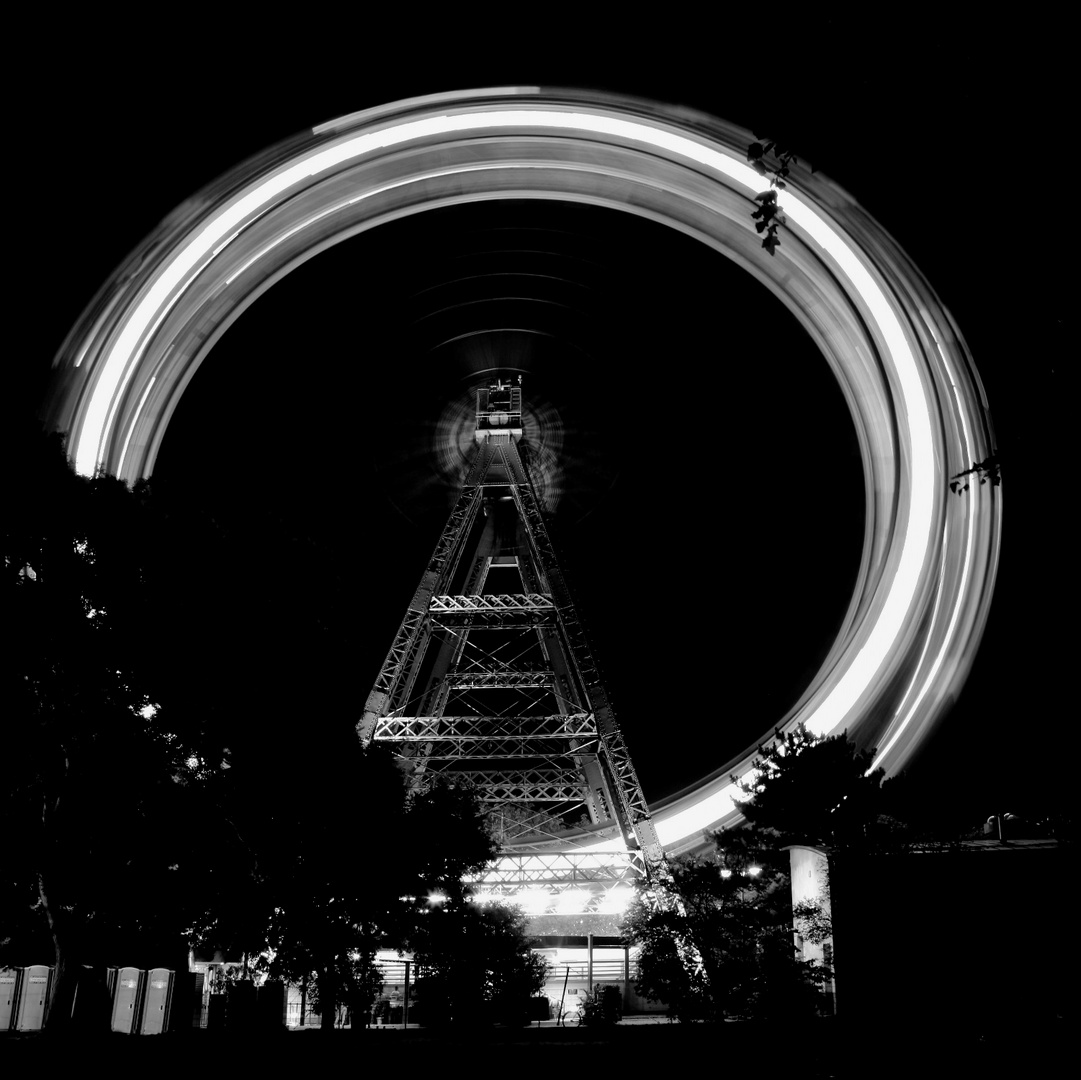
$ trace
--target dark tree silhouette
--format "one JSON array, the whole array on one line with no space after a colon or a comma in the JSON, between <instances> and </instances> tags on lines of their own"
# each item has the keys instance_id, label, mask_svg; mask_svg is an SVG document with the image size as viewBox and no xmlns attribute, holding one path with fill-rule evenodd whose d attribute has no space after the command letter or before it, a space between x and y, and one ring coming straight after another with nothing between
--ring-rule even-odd
<instances>
[{"instance_id":1,"label":"dark tree silhouette","mask_svg":"<svg viewBox=\"0 0 1081 1080\"><path fill-rule=\"evenodd\" d=\"M950 488L952 492L959 495L969 490L970 484L967 480L962 484L963 477L971 476L983 485L989 482L994 486L999 486L1001 482L1001 464L997 455L992 455L980 462L973 462L972 467L962 471L950 478Z\"/></svg>"},{"instance_id":2,"label":"dark tree silhouette","mask_svg":"<svg viewBox=\"0 0 1081 1080\"><path fill-rule=\"evenodd\" d=\"M478 905L466 877L478 872L496 855L497 847L485 819L485 809L468 787L438 784L426 794L413 799L408 818L408 835L420 857L413 904L405 940L418 964L417 995L425 1024L441 1024L482 1021L512 1023L526 1019L529 999L543 987L547 969L546 962L531 950L526 931L526 919L518 909L498 904Z\"/></svg>"},{"instance_id":3,"label":"dark tree silhouette","mask_svg":"<svg viewBox=\"0 0 1081 1080\"><path fill-rule=\"evenodd\" d=\"M174 961L182 944L181 931L192 915L201 856L203 758L198 718L164 708L142 661L146 537L150 529L145 489L132 492L115 479L81 479L68 467L60 440L26 432L19 469L12 471L3 541L3 580L7 659L2 688L6 732L4 754L5 891L17 931L5 936L4 951L12 962L39 960L43 937L48 940L56 969L49 1009L50 1025L65 1021L78 967L111 962Z\"/></svg>"},{"instance_id":4,"label":"dark tree silhouette","mask_svg":"<svg viewBox=\"0 0 1081 1080\"><path fill-rule=\"evenodd\" d=\"M420 898L415 924L409 936L418 971L417 990L418 1007L424 1023L432 1026L489 1023L519 1024L527 1021L530 999L541 991L548 973L547 961L531 950L526 918L517 908L499 904L478 905L467 897L450 895L444 900Z\"/></svg>"},{"instance_id":5,"label":"dark tree silhouette","mask_svg":"<svg viewBox=\"0 0 1081 1080\"><path fill-rule=\"evenodd\" d=\"M786 178L790 173L790 166L799 163L792 152L779 149L775 141L756 141L747 148L747 159L759 174L770 179L770 190L756 194L755 201L760 204L752 214L758 234L765 233L761 246L773 257L780 243L778 232L779 226L787 223L777 204L777 191L786 188ZM775 160L775 164L769 164L770 154Z\"/></svg>"},{"instance_id":6,"label":"dark tree silhouette","mask_svg":"<svg viewBox=\"0 0 1081 1080\"><path fill-rule=\"evenodd\" d=\"M787 857L759 847L759 838L749 829L736 829L713 834L714 850L703 856L685 856L672 861L667 904L655 905L642 890L622 922L623 933L640 947L637 992L668 1005L673 1015L684 1021L718 1021L728 1018L791 1018L814 1015L818 1002L818 988L823 972L797 955L793 937Z\"/></svg>"},{"instance_id":7,"label":"dark tree silhouette","mask_svg":"<svg viewBox=\"0 0 1081 1080\"><path fill-rule=\"evenodd\" d=\"M741 808L746 820L756 831L773 837L777 844L809 843L820 845L844 845L864 842L880 811L880 790L884 770L870 770L874 754L856 750L845 733L820 740L801 726L788 733L776 732L773 742L762 745L749 779L739 784L747 799Z\"/></svg>"}]
</instances>

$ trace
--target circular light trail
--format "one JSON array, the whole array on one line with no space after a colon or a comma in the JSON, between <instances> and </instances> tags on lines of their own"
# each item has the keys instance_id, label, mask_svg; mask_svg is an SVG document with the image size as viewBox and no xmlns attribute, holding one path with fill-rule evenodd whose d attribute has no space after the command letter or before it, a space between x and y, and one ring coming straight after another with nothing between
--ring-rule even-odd
<instances>
[{"instance_id":1,"label":"circular light trail","mask_svg":"<svg viewBox=\"0 0 1081 1080\"><path fill-rule=\"evenodd\" d=\"M608 95L512 88L447 94L387 105L325 124L238 168L175 211L103 288L60 350L53 419L69 436L69 451L81 474L103 469L130 482L150 474L173 409L196 369L231 322L275 281L321 250L375 226L432 208L481 200L537 198L576 201L638 214L690 235L739 263L781 299L815 340L839 380L854 418L863 458L868 513L862 562L853 599L833 649L797 704L777 724L787 731L803 721L815 733L847 732L862 747L878 747L875 764L897 773L962 686L986 621L997 567L1001 521L1001 488L975 485L960 499L948 490L948 477L994 451L984 392L961 335L925 280L894 242L846 193L822 176L795 167L777 200L787 220L776 256L764 252L750 216L755 197L768 183L744 160L751 134L704 114ZM754 747L689 790L652 808L659 838L670 852L693 848L704 830L737 819L733 775L747 774L756 752ZM273 454L297 454L290 430L267 417L251 435ZM612 846L584 835L576 846L581 851Z\"/></svg>"}]
</instances>

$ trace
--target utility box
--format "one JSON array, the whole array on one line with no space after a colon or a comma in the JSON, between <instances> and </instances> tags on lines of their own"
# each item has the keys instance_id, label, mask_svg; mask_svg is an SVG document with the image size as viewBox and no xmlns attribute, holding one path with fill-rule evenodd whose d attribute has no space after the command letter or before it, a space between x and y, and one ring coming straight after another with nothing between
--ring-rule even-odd
<instances>
[{"instance_id":1,"label":"utility box","mask_svg":"<svg viewBox=\"0 0 1081 1080\"><path fill-rule=\"evenodd\" d=\"M167 1028L175 980L174 973L171 969L156 968L145 973L143 1003L141 1019L138 1030L143 1035L163 1033Z\"/></svg>"},{"instance_id":2,"label":"utility box","mask_svg":"<svg viewBox=\"0 0 1081 1080\"><path fill-rule=\"evenodd\" d=\"M52 968L44 965L35 965L24 969L17 1007L16 1029L21 1031L40 1030L44 1024L48 996L52 975Z\"/></svg>"},{"instance_id":3,"label":"utility box","mask_svg":"<svg viewBox=\"0 0 1081 1080\"><path fill-rule=\"evenodd\" d=\"M0 1031L7 1031L11 1029L15 1021L18 992L22 974L19 969L9 968L1 968L0 973Z\"/></svg>"},{"instance_id":4,"label":"utility box","mask_svg":"<svg viewBox=\"0 0 1081 1080\"><path fill-rule=\"evenodd\" d=\"M144 973L135 967L117 968L113 990L113 1001L111 1021L111 1031L131 1034L139 1031L138 1022L144 984Z\"/></svg>"}]
</instances>

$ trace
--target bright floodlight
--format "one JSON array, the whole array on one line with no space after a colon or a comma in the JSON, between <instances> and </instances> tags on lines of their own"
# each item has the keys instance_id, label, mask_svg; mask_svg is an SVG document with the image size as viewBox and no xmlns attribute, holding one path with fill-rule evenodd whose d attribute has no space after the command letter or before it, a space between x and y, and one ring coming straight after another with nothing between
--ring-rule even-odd
<instances>
[{"instance_id":1,"label":"bright floodlight","mask_svg":"<svg viewBox=\"0 0 1081 1080\"><path fill-rule=\"evenodd\" d=\"M538 888L524 889L516 895L514 899L524 912L531 915L539 915L546 912L553 898L547 890Z\"/></svg>"},{"instance_id":2,"label":"bright floodlight","mask_svg":"<svg viewBox=\"0 0 1081 1080\"><path fill-rule=\"evenodd\" d=\"M590 893L586 890L578 888L572 888L564 891L558 895L556 902L556 911L562 914L571 914L585 911L591 897Z\"/></svg>"},{"instance_id":3,"label":"bright floodlight","mask_svg":"<svg viewBox=\"0 0 1081 1080\"><path fill-rule=\"evenodd\" d=\"M448 898L446 894L440 891L431 891L427 897L427 902L430 907L436 907L445 903Z\"/></svg>"},{"instance_id":4,"label":"bright floodlight","mask_svg":"<svg viewBox=\"0 0 1081 1080\"><path fill-rule=\"evenodd\" d=\"M625 911L630 905L635 895L635 890L627 886L615 886L607 892L598 906L598 911L609 914L619 914Z\"/></svg>"}]
</instances>

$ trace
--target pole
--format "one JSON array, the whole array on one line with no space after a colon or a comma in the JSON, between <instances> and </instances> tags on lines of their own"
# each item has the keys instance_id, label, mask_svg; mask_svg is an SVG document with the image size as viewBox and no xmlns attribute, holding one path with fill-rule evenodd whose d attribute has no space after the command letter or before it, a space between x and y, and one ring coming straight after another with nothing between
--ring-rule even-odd
<instances>
[{"instance_id":1,"label":"pole","mask_svg":"<svg viewBox=\"0 0 1081 1080\"><path fill-rule=\"evenodd\" d=\"M408 1028L409 993L410 977L410 961L406 960L405 965L404 990L403 999L403 1029Z\"/></svg>"},{"instance_id":2,"label":"pole","mask_svg":"<svg viewBox=\"0 0 1081 1080\"><path fill-rule=\"evenodd\" d=\"M594 934L590 932L587 938L587 948L588 952L587 969L587 992L592 994L593 990L593 960Z\"/></svg>"},{"instance_id":3,"label":"pole","mask_svg":"<svg viewBox=\"0 0 1081 1080\"><path fill-rule=\"evenodd\" d=\"M569 976L569 971L570 963L565 961L565 979L559 1009L557 1020L557 1025L561 1026L565 1026L564 1017L564 1004Z\"/></svg>"},{"instance_id":4,"label":"pole","mask_svg":"<svg viewBox=\"0 0 1081 1080\"><path fill-rule=\"evenodd\" d=\"M624 983L623 1006L623 1012L626 1013L630 1011L631 999L630 961L629 958L629 944L624 944Z\"/></svg>"}]
</instances>

